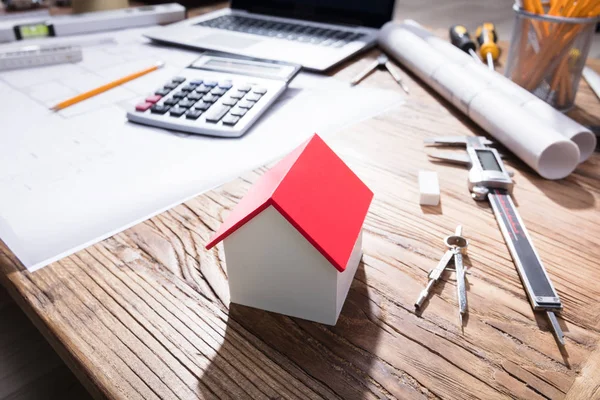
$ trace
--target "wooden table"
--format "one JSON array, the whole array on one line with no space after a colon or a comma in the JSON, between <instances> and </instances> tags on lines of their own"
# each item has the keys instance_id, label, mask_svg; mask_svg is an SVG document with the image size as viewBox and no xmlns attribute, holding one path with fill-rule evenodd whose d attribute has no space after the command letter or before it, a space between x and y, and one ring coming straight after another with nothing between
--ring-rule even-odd
<instances>
[{"instance_id":1,"label":"wooden table","mask_svg":"<svg viewBox=\"0 0 600 400\"><path fill-rule=\"evenodd\" d=\"M516 171L515 200L565 306L560 323L566 335L566 349L560 352L544 318L534 315L489 206L469 199L466 169L429 163L421 141L431 136L484 134L480 129L410 74L407 81L412 91L405 104L326 138L328 142L376 194L364 226L364 255L336 327L332 327L230 304L222 244L207 252L203 246L227 214L268 167L258 169L34 273L28 273L4 244L0 243L0 280L86 387L96 398L333 398L364 399L378 398L581 399L600 398L600 269L600 156L595 155L564 181L545 181L516 159L508 162ZM461 223L471 244L466 262L470 267L468 279L469 317L463 329L459 328L453 277L445 274L423 312L416 315L412 304L427 281L426 275L445 250L441 239ZM438 208L418 206L417 173L421 168L439 172L443 200ZM583 82L572 115L588 122L600 113L600 104ZM347 81L378 55L373 50L358 61L350 61L331 73ZM387 73L379 71L360 84L400 90ZM591 63L600 71L600 62Z\"/></svg>"}]
</instances>

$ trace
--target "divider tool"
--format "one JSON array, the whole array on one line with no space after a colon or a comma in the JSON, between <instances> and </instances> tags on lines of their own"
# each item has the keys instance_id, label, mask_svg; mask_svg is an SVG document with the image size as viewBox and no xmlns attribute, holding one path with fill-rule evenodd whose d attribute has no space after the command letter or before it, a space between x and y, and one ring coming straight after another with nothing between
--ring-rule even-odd
<instances>
[{"instance_id":1,"label":"divider tool","mask_svg":"<svg viewBox=\"0 0 600 400\"><path fill-rule=\"evenodd\" d=\"M447 267L449 263L453 256L453 251L450 249L448 249L440 260L437 266L433 269L432 269L428 275L428 283L426 287L421 292L417 300L414 305L417 309L421 307L427 298L431 290L440 278L443 272Z\"/></svg>"},{"instance_id":2,"label":"divider tool","mask_svg":"<svg viewBox=\"0 0 600 400\"><path fill-rule=\"evenodd\" d=\"M459 225L456 229L455 234L445 238L445 244L453 252L456 279L457 297L459 309L459 316L460 324L462 327L463 317L467 312L467 303L466 290L465 275L466 273L463 262L463 252L467 250L468 242L464 237L461 236L462 232L462 227Z\"/></svg>"},{"instance_id":3,"label":"divider tool","mask_svg":"<svg viewBox=\"0 0 600 400\"><path fill-rule=\"evenodd\" d=\"M436 159L456 163L460 163L469 166L469 189L473 198L478 201L489 200L506 243L515 264L532 307L536 311L545 311L549 319L554 334L557 340L561 345L565 346L564 335L556 317L555 312L562 310L563 306L557 293L546 271L510 196L514 185L510 175L506 169L497 150L486 146L490 141L482 137L436 138L424 141L428 145L440 146L447 145L461 145L466 147L468 157L461 158L454 155L446 155L440 152L431 156Z\"/></svg>"},{"instance_id":4,"label":"divider tool","mask_svg":"<svg viewBox=\"0 0 600 400\"><path fill-rule=\"evenodd\" d=\"M466 285L465 278L466 272L463 263L463 254L468 246L468 242L465 238L461 236L463 227L459 225L456 229L455 234L445 238L444 242L448 249L435 268L431 270L428 276L429 280L427 286L420 294L415 304L415 308L420 308L423 304L428 296L432 288L440 278L444 270L448 268L451 260L454 258L454 263L456 276L457 300L459 307L459 320L462 327L463 316L467 313Z\"/></svg>"},{"instance_id":5,"label":"divider tool","mask_svg":"<svg viewBox=\"0 0 600 400\"><path fill-rule=\"evenodd\" d=\"M389 59L386 54L381 53L377 58L377 59L370 64L360 73L353 78L351 82L351 86L355 86L372 72L379 68L385 68L402 89L408 94L410 93L408 88L397 71L395 71Z\"/></svg>"}]
</instances>

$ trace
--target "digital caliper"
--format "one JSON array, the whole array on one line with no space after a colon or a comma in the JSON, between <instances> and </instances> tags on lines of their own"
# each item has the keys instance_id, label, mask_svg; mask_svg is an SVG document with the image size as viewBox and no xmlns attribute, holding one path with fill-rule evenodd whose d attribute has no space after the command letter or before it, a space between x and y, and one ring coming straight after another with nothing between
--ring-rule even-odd
<instances>
[{"instance_id":1,"label":"digital caliper","mask_svg":"<svg viewBox=\"0 0 600 400\"><path fill-rule=\"evenodd\" d=\"M545 269L526 229L516 209L511 197L513 187L512 174L507 171L497 150L486 146L492 143L485 137L474 137L454 137L429 139L424 142L429 145L440 146L466 146L467 156L454 154L431 154L432 158L449 162L458 163L469 167L469 189L473 198L479 201L489 200L495 216L522 282L532 307L536 311L545 311L549 319L555 336L558 342L564 346L564 335L554 312L562 310L562 303Z\"/></svg>"}]
</instances>

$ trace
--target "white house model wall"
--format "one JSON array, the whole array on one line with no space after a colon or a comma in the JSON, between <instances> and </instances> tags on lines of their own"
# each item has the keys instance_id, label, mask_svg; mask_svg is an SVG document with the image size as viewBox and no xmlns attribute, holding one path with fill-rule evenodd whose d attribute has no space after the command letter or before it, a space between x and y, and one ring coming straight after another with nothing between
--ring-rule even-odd
<instances>
[{"instance_id":1,"label":"white house model wall","mask_svg":"<svg viewBox=\"0 0 600 400\"><path fill-rule=\"evenodd\" d=\"M362 230L358 237L352 254L344 272L340 272L333 267L329 261L271 205L225 239L224 244L231 296L231 302L327 324L335 325L361 258Z\"/></svg>"}]
</instances>

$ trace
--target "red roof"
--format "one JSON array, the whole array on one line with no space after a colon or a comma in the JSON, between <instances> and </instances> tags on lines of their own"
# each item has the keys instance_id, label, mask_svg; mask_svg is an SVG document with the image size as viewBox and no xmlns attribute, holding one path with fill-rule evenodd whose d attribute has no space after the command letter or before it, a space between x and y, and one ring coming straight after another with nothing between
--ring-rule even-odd
<instances>
[{"instance_id":1,"label":"red roof","mask_svg":"<svg viewBox=\"0 0 600 400\"><path fill-rule=\"evenodd\" d=\"M371 191L327 145L316 133L305 143L294 150L271 169L253 186L225 220L205 248L210 249L255 216L271 205L276 209L333 265L342 273L345 269L361 229L373 196Z\"/></svg>"}]
</instances>

